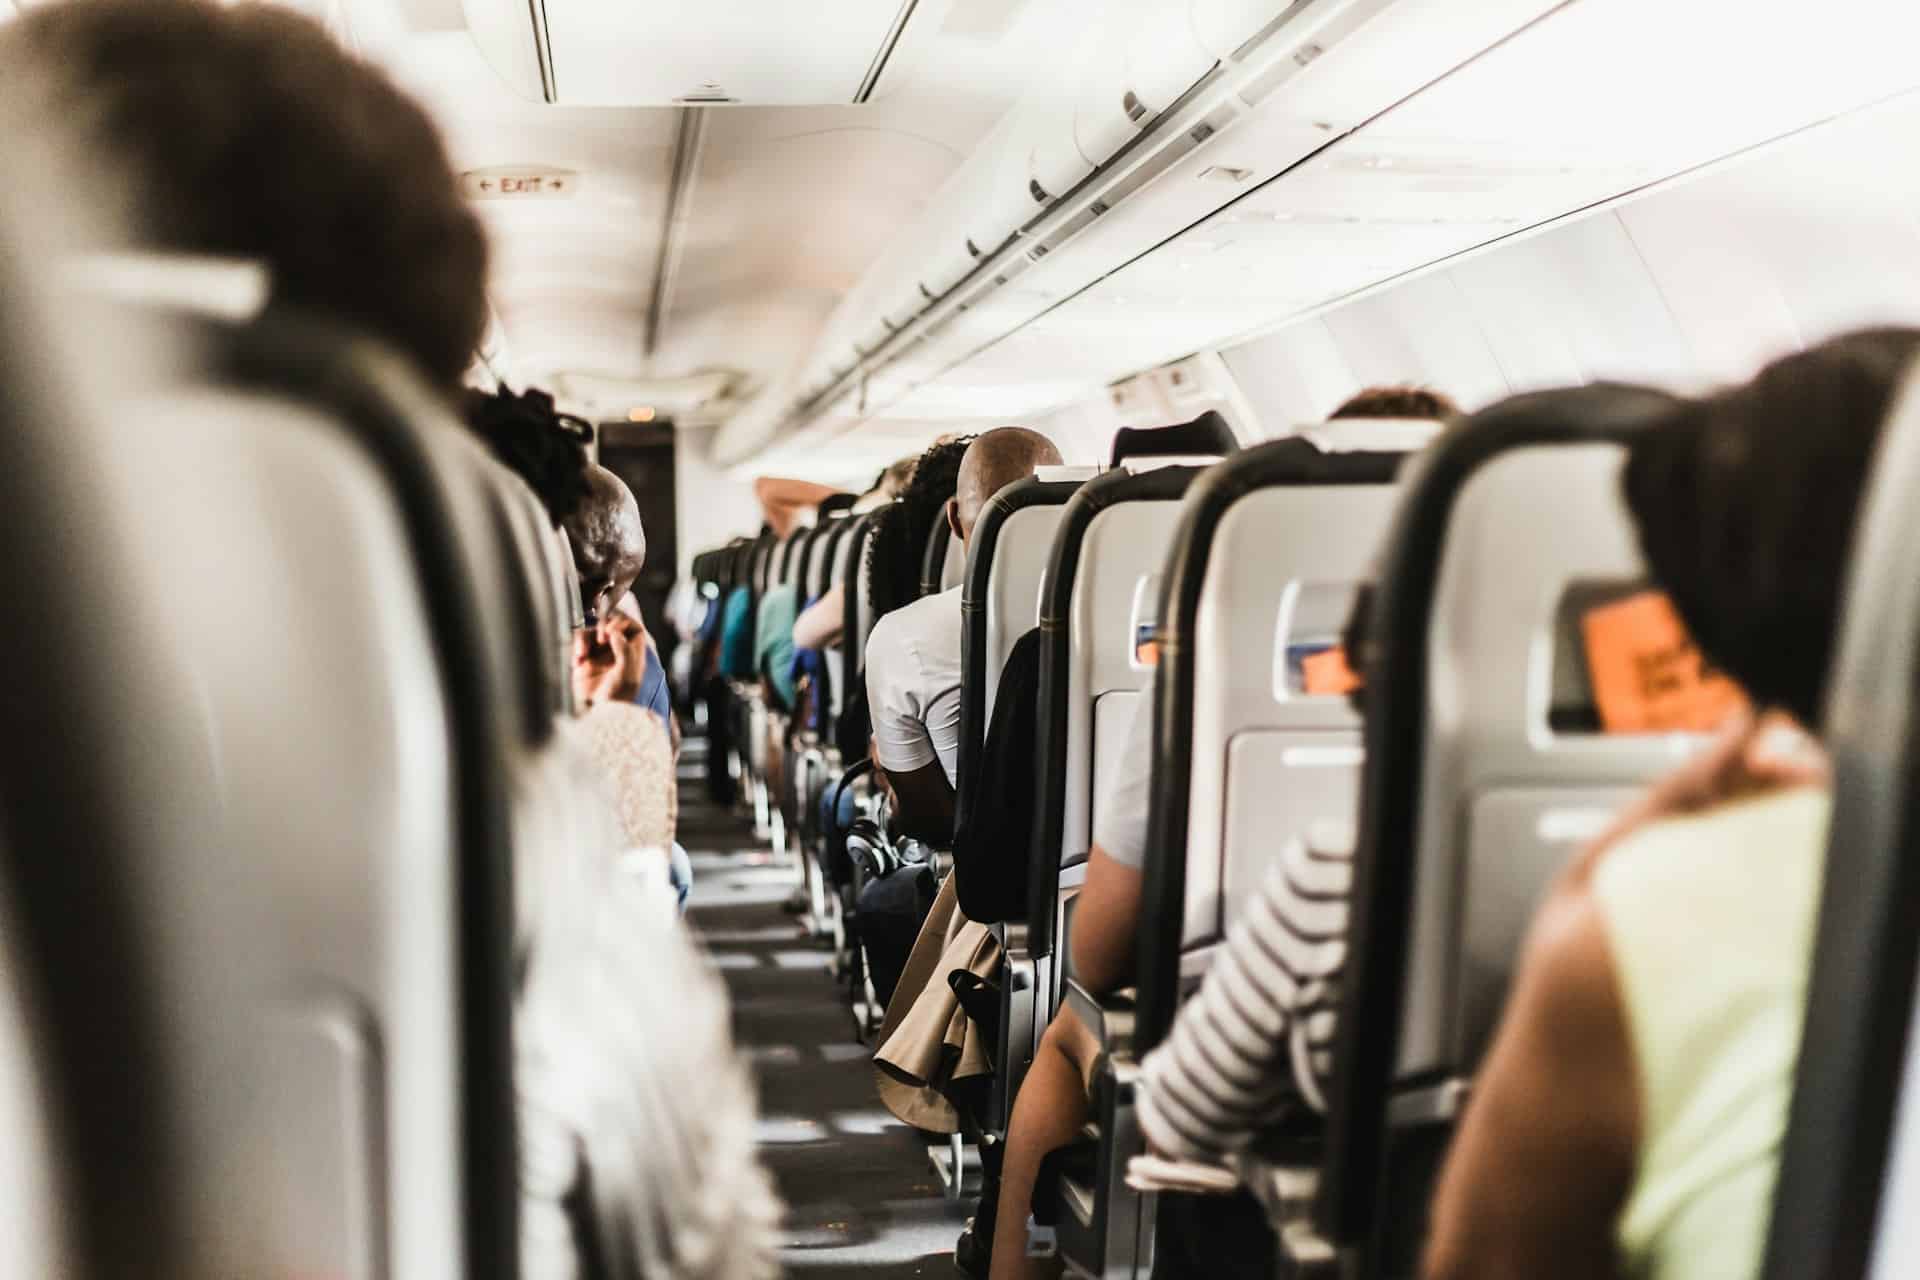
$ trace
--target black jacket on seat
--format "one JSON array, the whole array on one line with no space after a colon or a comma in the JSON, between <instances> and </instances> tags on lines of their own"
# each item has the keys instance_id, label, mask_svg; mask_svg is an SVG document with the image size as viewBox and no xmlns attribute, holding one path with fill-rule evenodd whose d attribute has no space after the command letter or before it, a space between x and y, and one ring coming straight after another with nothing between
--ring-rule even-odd
<instances>
[{"instance_id":1,"label":"black jacket on seat","mask_svg":"<svg viewBox=\"0 0 1920 1280\"><path fill-rule=\"evenodd\" d=\"M971 790L968 804L957 814L953 854L957 904L968 918L984 924L1024 919L1028 902L1028 869L1037 804L1037 754L1041 645L1037 627L1017 640L1001 673L993 711L981 753L976 785Z\"/></svg>"}]
</instances>

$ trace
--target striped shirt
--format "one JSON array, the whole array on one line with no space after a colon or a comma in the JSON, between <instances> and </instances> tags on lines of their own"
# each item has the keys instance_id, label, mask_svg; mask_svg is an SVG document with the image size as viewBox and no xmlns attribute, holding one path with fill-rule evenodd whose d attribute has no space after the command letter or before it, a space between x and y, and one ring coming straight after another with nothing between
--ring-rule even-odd
<instances>
[{"instance_id":1,"label":"striped shirt","mask_svg":"<svg viewBox=\"0 0 1920 1280\"><path fill-rule=\"evenodd\" d=\"M1269 869L1261 893L1232 926L1198 994L1184 1005L1168 1038L1144 1060L1136 1104L1143 1131L1155 1150L1180 1158L1205 1161L1245 1148L1257 1133L1302 1098L1316 1110L1325 1110L1323 1085L1330 1072L1337 1017L1338 985L1345 958L1353 834L1350 823L1326 821L1287 841Z\"/></svg>"}]
</instances>

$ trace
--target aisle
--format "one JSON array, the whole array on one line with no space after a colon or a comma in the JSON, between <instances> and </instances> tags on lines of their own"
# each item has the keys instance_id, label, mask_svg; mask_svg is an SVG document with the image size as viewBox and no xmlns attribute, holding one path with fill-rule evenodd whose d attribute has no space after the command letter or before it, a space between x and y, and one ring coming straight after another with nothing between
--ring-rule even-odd
<instances>
[{"instance_id":1,"label":"aisle","mask_svg":"<svg viewBox=\"0 0 1920 1280\"><path fill-rule=\"evenodd\" d=\"M878 1280L957 1276L950 1254L964 1223L963 1206L943 1198L920 1139L878 1105L866 1048L854 1041L852 1023L828 970L828 949L807 939L780 906L795 882L791 867L773 867L746 825L704 803L704 785L689 759L682 783L680 833L696 867L692 915L732 993L736 1038L755 1065L761 1092L760 1134L763 1150L788 1207L785 1260L790 1276Z\"/></svg>"}]
</instances>

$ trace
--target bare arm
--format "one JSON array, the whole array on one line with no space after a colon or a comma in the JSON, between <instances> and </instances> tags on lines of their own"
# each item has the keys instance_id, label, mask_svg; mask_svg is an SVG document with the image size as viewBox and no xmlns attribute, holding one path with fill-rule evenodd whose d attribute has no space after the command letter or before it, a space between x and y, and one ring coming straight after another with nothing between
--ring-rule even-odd
<instances>
[{"instance_id":1,"label":"bare arm","mask_svg":"<svg viewBox=\"0 0 1920 1280\"><path fill-rule=\"evenodd\" d=\"M831 486L801 480L773 477L761 477L754 482L754 493L761 505L764 517L778 536L785 537L793 528L797 517L801 512L817 507L820 502L841 492Z\"/></svg>"},{"instance_id":2,"label":"bare arm","mask_svg":"<svg viewBox=\"0 0 1920 1280\"><path fill-rule=\"evenodd\" d=\"M1112 859L1097 843L1091 851L1086 880L1078 899L1071 941L1071 956L1074 975L1091 994L1103 995L1127 983L1132 976L1142 888L1142 872Z\"/></svg>"},{"instance_id":3,"label":"bare arm","mask_svg":"<svg viewBox=\"0 0 1920 1280\"><path fill-rule=\"evenodd\" d=\"M942 765L937 761L910 771L884 770L894 798L894 825L901 834L942 848L951 845L954 827L955 794Z\"/></svg>"},{"instance_id":4,"label":"bare arm","mask_svg":"<svg viewBox=\"0 0 1920 1280\"><path fill-rule=\"evenodd\" d=\"M1525 1280L1538 1276L1610 1278L1618 1274L1613 1227L1631 1186L1638 1141L1637 1083L1622 1003L1597 906L1578 873L1561 884L1536 920L1505 1015L1446 1163L1434 1202L1424 1273L1431 1280Z\"/></svg>"},{"instance_id":5,"label":"bare arm","mask_svg":"<svg viewBox=\"0 0 1920 1280\"><path fill-rule=\"evenodd\" d=\"M795 647L801 649L823 649L837 643L844 627L844 586L837 582L815 602L799 614L794 626L793 637Z\"/></svg>"}]
</instances>

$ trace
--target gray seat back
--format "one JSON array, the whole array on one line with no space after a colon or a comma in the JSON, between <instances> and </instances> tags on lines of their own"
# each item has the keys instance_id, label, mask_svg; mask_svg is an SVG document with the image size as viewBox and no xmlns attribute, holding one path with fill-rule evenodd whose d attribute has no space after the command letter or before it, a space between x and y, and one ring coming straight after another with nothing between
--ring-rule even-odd
<instances>
[{"instance_id":1,"label":"gray seat back","mask_svg":"<svg viewBox=\"0 0 1920 1280\"><path fill-rule=\"evenodd\" d=\"M857 586L853 586L854 602L851 606L846 603L847 584L857 560L867 522L866 514L850 516L838 524L829 556L825 560L821 585L823 594L837 584L843 584L842 626L839 641L827 647L823 656L829 679L829 711L833 722L837 724L847 699L846 681L858 671L857 658L850 662L849 655L855 652L856 642L845 622L848 612L857 606Z\"/></svg>"},{"instance_id":2,"label":"gray seat back","mask_svg":"<svg viewBox=\"0 0 1920 1280\"><path fill-rule=\"evenodd\" d=\"M936 591L946 591L963 584L965 572L966 558L965 544L956 538L949 538L945 550L936 586Z\"/></svg>"},{"instance_id":3,"label":"gray seat back","mask_svg":"<svg viewBox=\"0 0 1920 1280\"><path fill-rule=\"evenodd\" d=\"M1350 824L1358 801L1360 721L1345 697L1309 694L1303 672L1305 657L1337 644L1361 584L1371 570L1397 498L1391 480L1400 454L1330 452L1316 459L1298 442L1276 442L1235 459L1221 484L1194 494L1188 505L1206 504L1211 525L1197 601L1172 603L1182 641L1190 647L1191 699L1176 715L1187 720L1189 767L1166 769L1166 785L1184 791L1185 849L1169 848L1166 857L1184 856L1183 947L1189 950L1220 940L1243 902L1259 891L1269 863L1287 840L1325 822Z\"/></svg>"},{"instance_id":4,"label":"gray seat back","mask_svg":"<svg viewBox=\"0 0 1920 1280\"><path fill-rule=\"evenodd\" d=\"M198 1225L119 1236L149 1256L133 1270L170 1275L169 1250L207 1250L183 1274L461 1274L513 1270L517 1208L509 1022L511 896L502 750L510 705L547 695L531 665L519 689L503 686L481 616L482 556L457 531L455 486L430 435L471 446L396 362L330 332L273 317L239 333L192 326L183 370L114 391L110 407L63 432L61 476L37 465L7 471L62 511L88 510L88 549L68 539L65 556L115 566L117 632L136 651L114 659L80 636L61 636L61 610L42 612L36 637L103 681L98 702L72 688L43 690L72 736L46 744L68 777L59 790L35 787L34 807L94 841L60 789L82 786L101 815L138 816L113 842L65 854L37 840L36 859L80 866L124 853L136 876L120 905L143 916L141 989L155 996L169 1049L144 1080L125 1078L138 1048L111 1057L116 1084L153 1117L131 1125L102 1094L86 1101L77 1134L105 1120L118 1126L122 1183L145 1181L156 1212L177 1208ZM88 1237L104 1242L111 1219L76 1187ZM83 587L84 571L41 583Z\"/></svg>"},{"instance_id":5,"label":"gray seat back","mask_svg":"<svg viewBox=\"0 0 1920 1280\"><path fill-rule=\"evenodd\" d=\"M1920 889L1920 813L1916 813L1916 675L1920 670L1920 582L1911 571L1913 514L1920 489L1920 399L1911 373L1890 417L1863 504L1846 581L1823 730L1833 767L1833 814L1793 1100L1782 1151L1764 1274L1767 1280L1813 1275L1840 1278L1904 1276L1920 1248L1920 1033L1916 1033L1916 969L1920 955L1912 908Z\"/></svg>"},{"instance_id":6,"label":"gray seat back","mask_svg":"<svg viewBox=\"0 0 1920 1280\"><path fill-rule=\"evenodd\" d=\"M1457 425L1420 458L1388 542L1366 659L1367 717L1348 969L1331 1101L1327 1190L1322 1227L1337 1241L1353 1243L1376 1215L1403 1216L1395 1195L1380 1196L1387 1126L1427 1128L1450 1123L1492 1030L1524 930L1552 875L1624 802L1696 744L1693 735L1645 737L1562 731L1553 724L1556 674L1584 669L1585 655L1565 620L1587 586L1634 583L1644 573L1617 489L1626 435L1670 404L1668 396L1636 388L1603 385L1512 398Z\"/></svg>"},{"instance_id":7,"label":"gray seat back","mask_svg":"<svg viewBox=\"0 0 1920 1280\"><path fill-rule=\"evenodd\" d=\"M962 595L963 636L961 729L957 775L960 807L964 809L973 771L990 722L1000 674L1016 641L1038 624L1039 588L1053 536L1066 502L1092 472L1070 472L1062 467L1010 485L996 494L980 512L968 548Z\"/></svg>"},{"instance_id":8,"label":"gray seat back","mask_svg":"<svg viewBox=\"0 0 1920 1280\"><path fill-rule=\"evenodd\" d=\"M1200 470L1183 466L1107 473L1085 484L1065 506L1041 588L1041 644L1038 814L1029 870L1029 948L1036 957L1050 954L1063 870L1084 865L1090 849L1093 804L1124 744L1138 699L1151 680L1151 669L1136 660L1137 629L1157 605L1157 582L1180 515L1180 500ZM1066 877L1076 885L1084 872Z\"/></svg>"}]
</instances>

